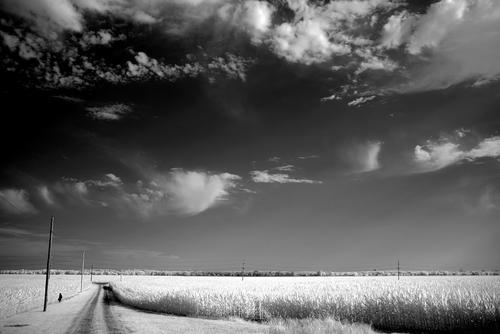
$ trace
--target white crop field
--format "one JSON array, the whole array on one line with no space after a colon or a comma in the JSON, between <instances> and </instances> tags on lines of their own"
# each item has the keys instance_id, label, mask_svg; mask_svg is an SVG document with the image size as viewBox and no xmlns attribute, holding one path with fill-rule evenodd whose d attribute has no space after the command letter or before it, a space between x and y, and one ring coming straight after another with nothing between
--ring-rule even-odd
<instances>
[{"instance_id":1,"label":"white crop field","mask_svg":"<svg viewBox=\"0 0 500 334\"><path fill-rule=\"evenodd\" d=\"M111 283L115 296L123 303L143 309L187 316L219 318L238 317L250 320L332 318L339 321L371 324L376 329L395 331L494 331L500 328L500 276L430 277L402 277L399 281L394 277L249 277L243 280L236 277L184 277L128 276Z\"/></svg>"},{"instance_id":2,"label":"white crop field","mask_svg":"<svg viewBox=\"0 0 500 334\"><path fill-rule=\"evenodd\" d=\"M15 314L36 308L43 308L45 281L45 275L0 275L0 318L4 318L9 316ZM80 275L51 275L49 283L49 303L56 302L60 292L66 298L80 292ZM87 275L84 279L84 289L88 288L91 284Z\"/></svg>"}]
</instances>

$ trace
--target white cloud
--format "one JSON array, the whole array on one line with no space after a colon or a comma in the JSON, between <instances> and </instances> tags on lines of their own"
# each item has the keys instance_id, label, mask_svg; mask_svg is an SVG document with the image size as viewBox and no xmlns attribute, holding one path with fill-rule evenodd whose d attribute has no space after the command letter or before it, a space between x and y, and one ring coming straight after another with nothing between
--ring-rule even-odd
<instances>
[{"instance_id":1,"label":"white cloud","mask_svg":"<svg viewBox=\"0 0 500 334\"><path fill-rule=\"evenodd\" d=\"M268 32L272 22L272 16L275 10L273 6L267 2L263 1L249 0L236 5L232 4L227 4L219 9L219 16L224 20L229 22L233 25L242 28L248 32L251 38L254 43L260 43L263 36Z\"/></svg>"},{"instance_id":2,"label":"white cloud","mask_svg":"<svg viewBox=\"0 0 500 334\"><path fill-rule=\"evenodd\" d=\"M54 185L54 190L60 197L60 201L69 201L75 204L83 204L89 206L108 207L116 211L120 214L131 211L139 216L146 218L153 216L173 214L190 216L198 214L228 199L231 190L235 188L240 177L229 173L216 174L207 172L187 171L180 169L173 169L168 174L152 173L147 173L144 181L140 181L134 184L125 184L121 178L110 172L99 179L91 179L82 181L75 179L67 178Z\"/></svg>"},{"instance_id":3,"label":"white cloud","mask_svg":"<svg viewBox=\"0 0 500 334\"><path fill-rule=\"evenodd\" d=\"M434 48L438 46L449 33L462 23L469 5L477 1L463 0L442 0L442 1L432 4L425 15L421 16L415 23L416 27L409 40L407 47L408 51L412 54L420 54L424 48Z\"/></svg>"},{"instance_id":4,"label":"white cloud","mask_svg":"<svg viewBox=\"0 0 500 334\"><path fill-rule=\"evenodd\" d=\"M334 94L327 96L321 98L320 100L321 102L325 102L333 100L340 100L341 98L338 94L334 93Z\"/></svg>"},{"instance_id":5,"label":"white cloud","mask_svg":"<svg viewBox=\"0 0 500 334\"><path fill-rule=\"evenodd\" d=\"M362 170L367 171L372 171L377 169L380 168L379 158L379 154L381 150L382 143L380 142L371 142L366 145L366 153L365 158L363 161L364 169Z\"/></svg>"},{"instance_id":6,"label":"white cloud","mask_svg":"<svg viewBox=\"0 0 500 334\"><path fill-rule=\"evenodd\" d=\"M256 170L250 172L251 177L254 182L259 183L299 183L316 184L320 184L323 182L321 181L306 179L300 179L290 178L289 174L281 173L273 173L275 174L270 173L266 170L260 171Z\"/></svg>"},{"instance_id":7,"label":"white cloud","mask_svg":"<svg viewBox=\"0 0 500 334\"><path fill-rule=\"evenodd\" d=\"M285 2L294 14L293 19L283 22L272 22L272 14L276 11L275 7L262 1L251 1L227 5L223 8L221 17L225 20L236 24L249 33L254 43L258 44L262 43L269 46L277 55L289 61L294 62L309 64L327 61L336 56L348 55L354 47L372 43L368 39L358 35L356 20L361 18L371 21L370 15L375 9L383 7L393 7L389 0L345 1L334 1L327 3L315 3L304 0L289 0Z\"/></svg>"},{"instance_id":8,"label":"white cloud","mask_svg":"<svg viewBox=\"0 0 500 334\"><path fill-rule=\"evenodd\" d=\"M72 47L64 48L58 51L58 57L52 57L53 50L49 47L42 47L43 41L34 41L27 43L33 34L27 34L23 40L4 38L4 43L12 43L12 49L8 46L10 52L4 60L4 64L11 66L10 70L29 79L27 85L44 88L82 88L91 87L95 84L104 82L126 84L126 83L159 80L174 82L180 79L205 76L211 81L221 78L245 81L247 68L252 64L253 60L227 53L222 56L212 57L205 55L199 57L191 56L186 62L179 64L167 64L160 60L152 58L143 52L136 53L133 60L127 61L123 64L109 64L101 59L95 59L87 56L84 49L92 45L82 40L79 45L80 49ZM115 120L121 117L115 111L123 113L129 108L121 103L109 106L101 106L88 108L97 119ZM18 58L43 58L47 61L38 62L32 67L24 68Z\"/></svg>"},{"instance_id":9,"label":"white cloud","mask_svg":"<svg viewBox=\"0 0 500 334\"><path fill-rule=\"evenodd\" d=\"M3 0L0 4L1 8L6 11L24 18L34 23L39 32L47 36L51 36L64 30L69 30L78 32L82 31L85 25L83 12L90 11L101 13L111 13L115 15L130 19L140 23L152 23L157 21L147 10L157 11L162 5L162 1L148 1L148 3L144 3L140 1L116 0L8 0Z\"/></svg>"},{"instance_id":10,"label":"white cloud","mask_svg":"<svg viewBox=\"0 0 500 334\"><path fill-rule=\"evenodd\" d=\"M217 57L210 61L207 66L208 71L211 78L215 75L222 74L232 79L238 79L242 81L246 81L246 74L248 67L252 62L252 61L244 58L233 55L234 54L227 53L225 57Z\"/></svg>"},{"instance_id":11,"label":"white cloud","mask_svg":"<svg viewBox=\"0 0 500 334\"><path fill-rule=\"evenodd\" d=\"M392 15L388 20L386 24L382 28L380 44L381 47L390 49L399 47L403 42L407 40L410 35L415 16L413 16L406 11L403 11L399 13Z\"/></svg>"},{"instance_id":12,"label":"white cloud","mask_svg":"<svg viewBox=\"0 0 500 334\"><path fill-rule=\"evenodd\" d=\"M490 82L499 78L500 72L500 10L500 2L492 0L442 0L431 5L425 14L419 15L404 15L399 19L389 20L388 24L392 24L391 33L387 32L382 40L382 45L386 47L395 47L403 44L409 54L417 57L421 60L411 67L409 81L395 90L404 92L439 89L443 89L469 80L473 80L480 84ZM410 25L413 32L408 34Z\"/></svg>"},{"instance_id":13,"label":"white cloud","mask_svg":"<svg viewBox=\"0 0 500 334\"><path fill-rule=\"evenodd\" d=\"M384 0L315 2L303 0L286 0L286 4L293 13L293 17L284 21L270 19L272 15L258 15L246 9L246 2L225 6L232 8L232 13L239 13L238 22L240 27L248 32L254 43L268 46L275 54L291 62L309 64L338 61L335 67L351 71L356 77L368 70L393 72L400 84L381 89L381 93L388 91L405 92L446 88L472 79L477 86L500 79L500 2L492 0L442 0L431 4L423 14L411 13L404 2ZM379 40L373 40L373 18L399 7L399 11L389 17L382 27ZM362 91L366 96L369 92L376 93L380 84L367 81L363 87L361 81L353 84L354 95L359 97ZM260 30L249 29L248 22L262 22ZM402 57L385 51L401 47ZM271 7L270 14L277 11L276 7ZM263 1L252 1L253 6ZM234 20L230 14L225 20Z\"/></svg>"},{"instance_id":14,"label":"white cloud","mask_svg":"<svg viewBox=\"0 0 500 334\"><path fill-rule=\"evenodd\" d=\"M109 173L105 175L106 178L115 184L120 184L122 183L121 178L120 178L117 176L111 173Z\"/></svg>"},{"instance_id":15,"label":"white cloud","mask_svg":"<svg viewBox=\"0 0 500 334\"><path fill-rule=\"evenodd\" d=\"M287 165L280 166L273 168L279 171L293 171L295 167L292 165L289 164Z\"/></svg>"},{"instance_id":16,"label":"white cloud","mask_svg":"<svg viewBox=\"0 0 500 334\"><path fill-rule=\"evenodd\" d=\"M165 189L169 196L170 205L173 210L182 214L191 215L197 214L204 211L213 206L219 201L226 199L229 189L234 188L235 182L241 178L236 175L227 173L217 174L210 174L203 172L186 171L178 169L171 171L171 176L165 186Z\"/></svg>"},{"instance_id":17,"label":"white cloud","mask_svg":"<svg viewBox=\"0 0 500 334\"><path fill-rule=\"evenodd\" d=\"M161 78L165 78L170 80L174 80L184 75L187 76L196 76L203 70L199 64L187 64L186 67L175 65L167 65L153 58L151 58L143 52L138 52L134 57L136 62L127 62L128 69L127 73L129 77L144 79L152 78L156 77Z\"/></svg>"},{"instance_id":18,"label":"white cloud","mask_svg":"<svg viewBox=\"0 0 500 334\"><path fill-rule=\"evenodd\" d=\"M33 21L40 30L44 33L49 33L55 30L56 31L63 29L78 31L82 31L82 20L81 15L70 0L61 0L57 1L53 0L39 0L35 1L29 0L4 0L0 6L6 11L20 16L26 19Z\"/></svg>"},{"instance_id":19,"label":"white cloud","mask_svg":"<svg viewBox=\"0 0 500 334\"><path fill-rule=\"evenodd\" d=\"M328 33L329 27L326 22L313 19L306 19L295 24L283 23L275 28L271 41L272 47L277 54L290 61L295 62L300 62L305 64L309 64L326 61L333 55L345 55L351 51L350 47L339 42L337 43L330 40Z\"/></svg>"},{"instance_id":20,"label":"white cloud","mask_svg":"<svg viewBox=\"0 0 500 334\"><path fill-rule=\"evenodd\" d=\"M328 1L286 0L276 2L257 0L239 1L225 0L37 0L5 0L0 3L1 9L26 19L46 40L40 41L20 30L0 33L9 55L2 62L8 70L27 74L29 82L43 81L42 88L85 88L98 82L125 83L146 80L169 80L206 75L211 82L216 75L222 74L231 79L245 80L249 62L245 59L232 55L172 65L139 52L133 59L122 64L111 64L81 51L97 45L108 45L116 39L111 30L89 31L84 12L90 11L144 23L155 23L167 34L186 35L212 18L214 31L228 40L241 34L234 34L234 29L246 32L254 44L269 48L273 53L287 61L304 64L328 63L325 67L334 70L341 69L350 74L351 89L325 97L322 101L334 100L349 95L351 99L386 92L406 92L446 88L465 81L473 82L476 87L500 79L500 2L493 0L441 0L430 5L425 13L411 13L405 2L393 0L348 0ZM64 42L54 38L63 30L83 33L80 49L64 48ZM45 59L29 68L11 59L15 56L25 60ZM378 74L370 76L371 71L383 71L393 76L386 87L381 81L387 79ZM387 17L386 22L373 24ZM49 57L56 52L58 57ZM390 51L397 48L402 52ZM355 99L351 105L358 105Z\"/></svg>"},{"instance_id":21,"label":"white cloud","mask_svg":"<svg viewBox=\"0 0 500 334\"><path fill-rule=\"evenodd\" d=\"M95 107L89 107L85 109L89 112L89 116L94 119L98 120L111 121L116 121L122 119L125 115L130 114L132 110L130 106L123 104L119 103L117 104L113 104L105 106Z\"/></svg>"},{"instance_id":22,"label":"white cloud","mask_svg":"<svg viewBox=\"0 0 500 334\"><path fill-rule=\"evenodd\" d=\"M424 171L431 171L438 170L463 160L472 161L481 158L496 158L500 157L500 136L494 136L482 140L474 147L468 150L462 149L460 145L445 138L438 141L433 141L429 140L425 145L416 145L414 152L414 159L418 166Z\"/></svg>"},{"instance_id":23,"label":"white cloud","mask_svg":"<svg viewBox=\"0 0 500 334\"><path fill-rule=\"evenodd\" d=\"M467 159L475 159L479 158L488 157L495 158L500 156L500 136L493 137L487 138L481 141L477 146L466 153Z\"/></svg>"},{"instance_id":24,"label":"white cloud","mask_svg":"<svg viewBox=\"0 0 500 334\"><path fill-rule=\"evenodd\" d=\"M438 143L430 142L423 146L417 145L414 150L415 160L419 164L429 170L435 170L440 169L447 166L455 163L460 160L464 158L464 153L459 149L459 145L454 143L448 142L444 142Z\"/></svg>"},{"instance_id":25,"label":"white cloud","mask_svg":"<svg viewBox=\"0 0 500 334\"><path fill-rule=\"evenodd\" d=\"M150 175L148 184L145 186L143 182L139 183L135 192L128 192L122 191L116 200L120 202L116 205L126 205L137 213L144 217L148 217L152 215L157 215L174 214L188 216L198 214L228 199L230 191L236 187L236 183L241 177L228 173L214 174L205 172L191 171L186 171L182 169L173 169L167 174L156 174Z\"/></svg>"},{"instance_id":26,"label":"white cloud","mask_svg":"<svg viewBox=\"0 0 500 334\"><path fill-rule=\"evenodd\" d=\"M353 171L357 173L361 173L368 172L376 170L380 168L379 156L382 146L382 142L378 141L369 141L362 144L355 145L349 148L347 152L347 157L350 162L353 166Z\"/></svg>"},{"instance_id":27,"label":"white cloud","mask_svg":"<svg viewBox=\"0 0 500 334\"><path fill-rule=\"evenodd\" d=\"M242 81L246 81L246 72L249 66L253 61L228 53L223 56L213 58L203 64L200 62L194 62L181 65L173 65L165 64L158 60L150 57L143 52L138 52L135 56L135 62L128 61L126 74L130 79L137 80L142 80L159 79L171 81L175 81L181 78L192 77L196 77L205 74L212 80L217 76L224 76L230 79L238 79Z\"/></svg>"},{"instance_id":28,"label":"white cloud","mask_svg":"<svg viewBox=\"0 0 500 334\"><path fill-rule=\"evenodd\" d=\"M82 202L87 205L90 204L86 197L89 193L89 189L84 181L81 181L74 178L68 178L64 177L61 181L57 182L50 186L48 186L49 190L53 195L56 202L58 202L59 199L65 202L73 202L78 203Z\"/></svg>"},{"instance_id":29,"label":"white cloud","mask_svg":"<svg viewBox=\"0 0 500 334\"><path fill-rule=\"evenodd\" d=\"M106 30L100 30L96 32L87 33L82 36L82 40L80 42L82 46L93 45L106 45L115 40L116 36L115 38L110 31Z\"/></svg>"},{"instance_id":30,"label":"white cloud","mask_svg":"<svg viewBox=\"0 0 500 334\"><path fill-rule=\"evenodd\" d=\"M109 173L104 175L103 179L99 180L86 180L83 184L90 185L101 187L119 187L123 185L122 179L112 173Z\"/></svg>"},{"instance_id":31,"label":"white cloud","mask_svg":"<svg viewBox=\"0 0 500 334\"><path fill-rule=\"evenodd\" d=\"M12 214L16 215L23 214L33 214L37 212L34 206L30 203L29 199L29 195L27 191L23 189L4 189L0 191L0 210L8 214Z\"/></svg>"},{"instance_id":32,"label":"white cloud","mask_svg":"<svg viewBox=\"0 0 500 334\"><path fill-rule=\"evenodd\" d=\"M348 101L348 106L353 107L358 107L363 104L372 100L376 98L375 94L371 96L363 96L355 99L349 102Z\"/></svg>"},{"instance_id":33,"label":"white cloud","mask_svg":"<svg viewBox=\"0 0 500 334\"><path fill-rule=\"evenodd\" d=\"M38 188L38 190L40 197L44 200L46 204L50 205L54 205L55 204L55 200L52 193L47 186L43 185Z\"/></svg>"},{"instance_id":34,"label":"white cloud","mask_svg":"<svg viewBox=\"0 0 500 334\"><path fill-rule=\"evenodd\" d=\"M394 61L384 56L381 56L374 54L375 49L365 48L356 50L356 54L361 57L361 60L357 70L354 73L358 75L368 70L381 70L389 72L393 71L398 68L398 64Z\"/></svg>"}]
</instances>

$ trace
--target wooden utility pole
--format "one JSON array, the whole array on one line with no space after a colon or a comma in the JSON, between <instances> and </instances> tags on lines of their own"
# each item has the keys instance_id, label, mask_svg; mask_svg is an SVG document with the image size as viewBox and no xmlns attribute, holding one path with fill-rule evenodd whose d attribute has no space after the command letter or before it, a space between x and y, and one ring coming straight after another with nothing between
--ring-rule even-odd
<instances>
[{"instance_id":1,"label":"wooden utility pole","mask_svg":"<svg viewBox=\"0 0 500 334\"><path fill-rule=\"evenodd\" d=\"M243 260L242 267L242 281L244 280L245 268L245 260Z\"/></svg>"},{"instance_id":2,"label":"wooden utility pole","mask_svg":"<svg viewBox=\"0 0 500 334\"><path fill-rule=\"evenodd\" d=\"M55 217L53 215L51 218L50 226L49 239L48 252L46 270L46 278L45 287L44 300L44 304L43 311L45 312L47 307L48 295L48 290L50 274L50 269L51 251L52 241L53 229L54 221Z\"/></svg>"},{"instance_id":3,"label":"wooden utility pole","mask_svg":"<svg viewBox=\"0 0 500 334\"><path fill-rule=\"evenodd\" d=\"M82 256L82 260L81 277L81 287L80 292L84 291L83 290L83 283L84 269L85 255L85 251L84 249Z\"/></svg>"},{"instance_id":4,"label":"wooden utility pole","mask_svg":"<svg viewBox=\"0 0 500 334\"><path fill-rule=\"evenodd\" d=\"M397 265L397 271L398 281L400 278L400 265L399 260L398 258Z\"/></svg>"}]
</instances>

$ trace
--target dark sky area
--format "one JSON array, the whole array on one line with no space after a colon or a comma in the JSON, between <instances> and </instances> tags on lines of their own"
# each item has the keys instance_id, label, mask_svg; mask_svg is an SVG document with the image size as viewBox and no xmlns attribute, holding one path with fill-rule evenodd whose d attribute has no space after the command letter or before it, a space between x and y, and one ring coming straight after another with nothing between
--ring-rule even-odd
<instances>
[{"instance_id":1,"label":"dark sky area","mask_svg":"<svg viewBox=\"0 0 500 334\"><path fill-rule=\"evenodd\" d=\"M360 1L254 0L242 1L220 0L0 0L0 98L2 102L0 192L0 269L43 268L50 215L55 215L54 268L78 268L82 250L95 268L123 268L238 270L245 259L248 270L352 270L393 269L398 258L405 269L500 269L500 64L500 4L493 0L419 1L372 0Z\"/></svg>"}]
</instances>

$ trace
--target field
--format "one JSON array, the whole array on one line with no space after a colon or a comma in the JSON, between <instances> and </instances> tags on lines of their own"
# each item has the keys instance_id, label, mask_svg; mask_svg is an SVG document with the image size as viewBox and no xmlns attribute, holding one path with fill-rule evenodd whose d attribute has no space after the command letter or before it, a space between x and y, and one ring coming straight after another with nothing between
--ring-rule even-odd
<instances>
[{"instance_id":1,"label":"field","mask_svg":"<svg viewBox=\"0 0 500 334\"><path fill-rule=\"evenodd\" d=\"M399 281L394 277L251 277L244 280L234 277L167 277L127 276L121 281L117 279L111 283L115 295L121 302L142 309L195 317L224 318L237 317L248 320L271 321L289 319L331 319L345 322L370 324L376 329L389 331L410 332L464 332L468 331L493 332L500 329L500 277L491 276L435 277L402 277Z\"/></svg>"},{"instance_id":2,"label":"field","mask_svg":"<svg viewBox=\"0 0 500 334\"><path fill-rule=\"evenodd\" d=\"M14 314L37 308L43 309L43 305L45 281L45 275L0 275L0 318L4 318ZM58 297L59 293L63 293L64 298L74 295L80 291L80 276L76 275L53 275L50 277L49 290L49 303L56 302ZM87 275L84 280L84 290L90 286L90 282Z\"/></svg>"}]
</instances>

